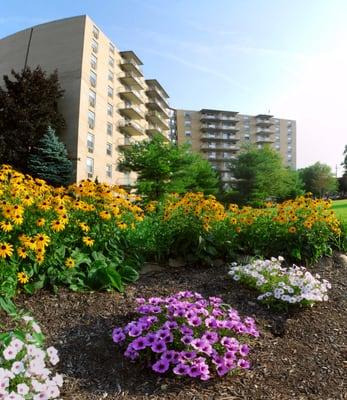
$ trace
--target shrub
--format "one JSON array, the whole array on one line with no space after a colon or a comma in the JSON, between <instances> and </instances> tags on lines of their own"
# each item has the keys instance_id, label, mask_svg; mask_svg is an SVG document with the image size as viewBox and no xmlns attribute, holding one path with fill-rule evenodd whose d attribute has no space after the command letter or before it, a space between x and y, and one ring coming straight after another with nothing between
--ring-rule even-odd
<instances>
[{"instance_id":1,"label":"shrub","mask_svg":"<svg viewBox=\"0 0 347 400\"><path fill-rule=\"evenodd\" d=\"M123 355L133 361L139 358L148 362L152 370L160 374L172 370L174 374L204 380L210 379L215 373L220 377L240 368L249 369L250 364L247 358L250 348L247 342L253 337L258 337L259 333L252 318L247 317L242 321L237 311L223 304L221 299L217 297L211 297L204 299L200 294L186 291L165 298L159 297L153 297L147 300L142 298L136 299L139 305L136 310L141 316L127 324L124 328L115 328L112 335L114 342L126 348Z\"/></svg>"},{"instance_id":2,"label":"shrub","mask_svg":"<svg viewBox=\"0 0 347 400\"><path fill-rule=\"evenodd\" d=\"M303 267L293 266L288 268L282 267L283 257L280 257L269 260L256 260L250 264L238 266L235 262L232 266L229 273L234 280L245 284L255 289L261 293L257 299L267 304L286 308L289 305L293 304L303 306L312 306L314 303L328 300L327 292L331 287L330 283L325 279L321 280L318 274L313 275Z\"/></svg>"},{"instance_id":3,"label":"shrub","mask_svg":"<svg viewBox=\"0 0 347 400\"><path fill-rule=\"evenodd\" d=\"M53 399L58 397L60 393L59 387L63 385L63 379L61 375L57 374L52 377L52 372L47 365L56 365L59 361L57 350L53 347L49 347L45 351L42 347L44 339L40 328L34 320L28 316L24 316L19 328L9 332L4 332L0 333L0 399L26 400Z\"/></svg>"}]
</instances>

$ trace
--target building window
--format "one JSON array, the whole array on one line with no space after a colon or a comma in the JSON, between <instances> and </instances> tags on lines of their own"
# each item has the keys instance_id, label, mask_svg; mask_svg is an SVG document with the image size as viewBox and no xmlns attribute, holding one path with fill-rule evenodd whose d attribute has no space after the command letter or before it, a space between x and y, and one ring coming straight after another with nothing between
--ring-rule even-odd
<instances>
[{"instance_id":1,"label":"building window","mask_svg":"<svg viewBox=\"0 0 347 400\"><path fill-rule=\"evenodd\" d=\"M250 133L249 135L248 133L244 135L244 139L246 140L250 140Z\"/></svg>"},{"instance_id":2,"label":"building window","mask_svg":"<svg viewBox=\"0 0 347 400\"><path fill-rule=\"evenodd\" d=\"M184 117L190 119L191 115L189 112L185 112L184 115Z\"/></svg>"},{"instance_id":3,"label":"building window","mask_svg":"<svg viewBox=\"0 0 347 400\"><path fill-rule=\"evenodd\" d=\"M94 71L90 71L90 84L92 87L96 87L97 80L97 76L95 72Z\"/></svg>"},{"instance_id":4,"label":"building window","mask_svg":"<svg viewBox=\"0 0 347 400\"><path fill-rule=\"evenodd\" d=\"M275 139L278 143L280 140L280 135L275 135Z\"/></svg>"},{"instance_id":5,"label":"building window","mask_svg":"<svg viewBox=\"0 0 347 400\"><path fill-rule=\"evenodd\" d=\"M292 127L292 121L287 121L287 127Z\"/></svg>"},{"instance_id":6,"label":"building window","mask_svg":"<svg viewBox=\"0 0 347 400\"><path fill-rule=\"evenodd\" d=\"M185 136L191 136L191 131L190 130L186 130L185 132Z\"/></svg>"},{"instance_id":7,"label":"building window","mask_svg":"<svg viewBox=\"0 0 347 400\"><path fill-rule=\"evenodd\" d=\"M209 152L209 158L213 158L211 159L216 158L216 152Z\"/></svg>"},{"instance_id":8,"label":"building window","mask_svg":"<svg viewBox=\"0 0 347 400\"><path fill-rule=\"evenodd\" d=\"M94 24L93 29L93 35L95 39L98 39L99 37L99 30Z\"/></svg>"},{"instance_id":9,"label":"building window","mask_svg":"<svg viewBox=\"0 0 347 400\"><path fill-rule=\"evenodd\" d=\"M248 124L244 124L244 128L245 130L249 130L250 129L250 125L247 123Z\"/></svg>"},{"instance_id":10,"label":"building window","mask_svg":"<svg viewBox=\"0 0 347 400\"><path fill-rule=\"evenodd\" d=\"M90 62L91 64L91 68L92 68L96 70L97 66L97 57L93 54L91 54L91 58Z\"/></svg>"},{"instance_id":11,"label":"building window","mask_svg":"<svg viewBox=\"0 0 347 400\"><path fill-rule=\"evenodd\" d=\"M112 165L110 164L106 164L106 176L110 178L112 178Z\"/></svg>"},{"instance_id":12,"label":"building window","mask_svg":"<svg viewBox=\"0 0 347 400\"><path fill-rule=\"evenodd\" d=\"M92 41L92 46L91 44L92 48L92 51L95 53L99 52L98 51L98 43L94 38Z\"/></svg>"},{"instance_id":13,"label":"building window","mask_svg":"<svg viewBox=\"0 0 347 400\"><path fill-rule=\"evenodd\" d=\"M88 111L88 125L90 129L94 129L95 125L95 113L91 111Z\"/></svg>"},{"instance_id":14,"label":"building window","mask_svg":"<svg viewBox=\"0 0 347 400\"><path fill-rule=\"evenodd\" d=\"M249 121L249 116L244 116L243 119L245 121Z\"/></svg>"},{"instance_id":15,"label":"building window","mask_svg":"<svg viewBox=\"0 0 347 400\"><path fill-rule=\"evenodd\" d=\"M214 142L209 142L208 145L209 148L216 148L216 143Z\"/></svg>"},{"instance_id":16,"label":"building window","mask_svg":"<svg viewBox=\"0 0 347 400\"><path fill-rule=\"evenodd\" d=\"M107 134L110 136L114 135L113 134L113 124L109 122L107 124Z\"/></svg>"},{"instance_id":17,"label":"building window","mask_svg":"<svg viewBox=\"0 0 347 400\"><path fill-rule=\"evenodd\" d=\"M108 73L108 80L112 82L114 81L114 73L113 72L109 70Z\"/></svg>"},{"instance_id":18,"label":"building window","mask_svg":"<svg viewBox=\"0 0 347 400\"><path fill-rule=\"evenodd\" d=\"M95 107L96 101L96 93L92 90L90 88L89 93L89 106L94 107Z\"/></svg>"},{"instance_id":19,"label":"building window","mask_svg":"<svg viewBox=\"0 0 347 400\"><path fill-rule=\"evenodd\" d=\"M109 66L114 67L114 58L110 56L109 57L109 58L108 62Z\"/></svg>"},{"instance_id":20,"label":"building window","mask_svg":"<svg viewBox=\"0 0 347 400\"><path fill-rule=\"evenodd\" d=\"M185 120L184 122L187 127L187 125L190 126L191 124L191 120Z\"/></svg>"},{"instance_id":21,"label":"building window","mask_svg":"<svg viewBox=\"0 0 347 400\"><path fill-rule=\"evenodd\" d=\"M109 103L108 102L107 109L107 115L109 116L113 116L113 106Z\"/></svg>"},{"instance_id":22,"label":"building window","mask_svg":"<svg viewBox=\"0 0 347 400\"><path fill-rule=\"evenodd\" d=\"M113 55L115 51L115 46L111 43L109 43L109 50Z\"/></svg>"},{"instance_id":23,"label":"building window","mask_svg":"<svg viewBox=\"0 0 347 400\"><path fill-rule=\"evenodd\" d=\"M90 157L87 157L86 162L86 167L88 175L88 178L91 178L93 176L94 170L94 159Z\"/></svg>"},{"instance_id":24,"label":"building window","mask_svg":"<svg viewBox=\"0 0 347 400\"><path fill-rule=\"evenodd\" d=\"M229 153L225 152L223 152L223 158L229 158Z\"/></svg>"},{"instance_id":25,"label":"building window","mask_svg":"<svg viewBox=\"0 0 347 400\"><path fill-rule=\"evenodd\" d=\"M88 152L93 153L94 149L95 139L94 135L92 133L88 132L87 137L87 144Z\"/></svg>"},{"instance_id":26,"label":"building window","mask_svg":"<svg viewBox=\"0 0 347 400\"><path fill-rule=\"evenodd\" d=\"M113 88L110 86L109 85L107 91L108 97L113 98Z\"/></svg>"},{"instance_id":27,"label":"building window","mask_svg":"<svg viewBox=\"0 0 347 400\"><path fill-rule=\"evenodd\" d=\"M278 144L275 145L276 150L280 150L280 145Z\"/></svg>"},{"instance_id":28,"label":"building window","mask_svg":"<svg viewBox=\"0 0 347 400\"><path fill-rule=\"evenodd\" d=\"M107 142L106 145L106 154L110 156L112 156L112 143Z\"/></svg>"}]
</instances>

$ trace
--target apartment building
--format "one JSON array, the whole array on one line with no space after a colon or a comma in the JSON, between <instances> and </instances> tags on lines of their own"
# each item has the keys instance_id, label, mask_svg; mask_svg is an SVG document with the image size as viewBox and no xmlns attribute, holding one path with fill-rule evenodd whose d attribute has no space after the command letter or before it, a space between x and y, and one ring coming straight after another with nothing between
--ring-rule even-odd
<instances>
[{"instance_id":1,"label":"apartment building","mask_svg":"<svg viewBox=\"0 0 347 400\"><path fill-rule=\"evenodd\" d=\"M230 111L207 109L203 109L199 111L185 110L180 109L175 112L175 118L176 122L175 126L177 138L179 144L186 143L190 144L193 151L201 153L205 158L209 160L214 168L221 172L222 179L225 184L229 184L233 179L228 168L228 164L232 159L236 157L241 148L243 143L252 143L260 148L266 145L270 145L280 153L282 157L284 165L296 169L296 121L292 120L276 118L272 115L262 114L253 116L241 114L235 111Z\"/></svg>"},{"instance_id":2,"label":"apartment building","mask_svg":"<svg viewBox=\"0 0 347 400\"><path fill-rule=\"evenodd\" d=\"M42 24L19 32L0 40L0 86L4 74L9 75L11 70L20 71L26 66L34 68L39 65L49 73L57 69L60 83L65 92L64 97L59 106L66 120L67 128L61 135L74 166L74 177L76 181L87 178L94 179L112 184L131 185L137 176L133 174L123 174L116 170L119 157L119 149L123 146L128 146L135 142L150 138L154 134L160 134L168 140L170 130L169 117L168 95L157 79L145 79L142 70L142 62L133 51L119 51L115 45L88 16L83 15Z\"/></svg>"}]
</instances>

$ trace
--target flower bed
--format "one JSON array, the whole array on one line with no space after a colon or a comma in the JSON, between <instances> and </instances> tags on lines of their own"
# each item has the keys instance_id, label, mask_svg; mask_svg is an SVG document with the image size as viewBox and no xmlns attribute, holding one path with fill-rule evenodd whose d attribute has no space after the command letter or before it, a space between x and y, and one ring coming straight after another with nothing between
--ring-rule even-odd
<instances>
[{"instance_id":1,"label":"flower bed","mask_svg":"<svg viewBox=\"0 0 347 400\"><path fill-rule=\"evenodd\" d=\"M186 291L165 298L159 297L152 297L147 300L143 298L137 299L139 305L136 311L142 316L135 320L130 322L123 328L115 328L112 335L114 342L126 348L124 356L134 361L139 358L148 362L153 371L161 374L171 370L177 375L204 380L208 380L215 374L222 376L241 368L246 369L251 366L247 358L250 348L247 343L251 337L258 337L259 333L252 318L246 318L243 322L236 310L222 304L222 300L216 296L205 299L199 294Z\"/></svg>"},{"instance_id":2,"label":"flower bed","mask_svg":"<svg viewBox=\"0 0 347 400\"><path fill-rule=\"evenodd\" d=\"M63 385L63 377L56 373L53 377L48 365L55 366L59 361L57 350L53 347L50 347L45 350L42 349L43 339L44 339L40 328L34 320L28 316L23 316L20 329L16 329L12 331L0 333L0 399L11 400L45 400L58 398L60 394L59 388Z\"/></svg>"},{"instance_id":3,"label":"flower bed","mask_svg":"<svg viewBox=\"0 0 347 400\"><path fill-rule=\"evenodd\" d=\"M239 281L255 289L261 293L257 299L272 305L282 305L294 304L302 306L312 306L315 302L328 301L327 291L331 288L331 284L325 279L322 280L318 274L313 275L303 267L293 266L288 268L282 267L283 257L279 257L268 260L258 260L246 265L242 265L232 264L229 274L235 281Z\"/></svg>"}]
</instances>

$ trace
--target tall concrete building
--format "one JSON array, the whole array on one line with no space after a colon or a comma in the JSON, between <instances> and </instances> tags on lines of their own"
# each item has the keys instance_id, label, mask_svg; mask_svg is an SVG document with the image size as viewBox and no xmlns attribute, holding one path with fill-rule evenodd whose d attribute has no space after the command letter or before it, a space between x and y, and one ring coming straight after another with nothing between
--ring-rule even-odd
<instances>
[{"instance_id":1,"label":"tall concrete building","mask_svg":"<svg viewBox=\"0 0 347 400\"><path fill-rule=\"evenodd\" d=\"M39 65L49 73L58 70L58 78L65 93L60 105L60 109L66 120L67 129L61 135L74 165L74 178L78 181L85 178L96 178L100 181L114 184L131 185L136 175L117 172L117 161L119 157L119 147L129 145L135 141L146 139L157 133L169 138L169 107L167 101L169 96L157 80L153 79L145 80L142 71L142 62L133 51L119 51L114 44L88 16L83 15L42 24L19 32L0 40L0 86L4 74L9 75L12 69L19 72L25 65L34 68Z\"/></svg>"},{"instance_id":2,"label":"tall concrete building","mask_svg":"<svg viewBox=\"0 0 347 400\"><path fill-rule=\"evenodd\" d=\"M228 169L228 162L232 159L236 157L243 143L252 143L260 148L267 144L271 145L275 149L281 154L285 166L296 168L296 121L292 120L275 118L271 115L260 114L255 116L240 114L234 111L230 111L207 109L203 109L199 111L185 110L176 110L175 126L178 144L189 143L194 151L201 153L205 158L209 160L215 169L221 172L222 179L225 184L229 184L233 179Z\"/></svg>"}]
</instances>

